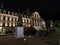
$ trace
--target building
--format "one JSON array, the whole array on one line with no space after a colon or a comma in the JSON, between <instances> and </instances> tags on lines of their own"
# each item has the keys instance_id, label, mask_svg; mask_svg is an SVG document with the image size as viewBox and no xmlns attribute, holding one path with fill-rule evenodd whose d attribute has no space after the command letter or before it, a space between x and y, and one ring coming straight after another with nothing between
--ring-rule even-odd
<instances>
[{"instance_id":1,"label":"building","mask_svg":"<svg viewBox=\"0 0 60 45\"><path fill-rule=\"evenodd\" d=\"M46 30L46 28L45 21L43 20L42 19L37 11L35 12L33 12L32 15L32 23L33 27L37 30L45 28L43 29Z\"/></svg>"},{"instance_id":2,"label":"building","mask_svg":"<svg viewBox=\"0 0 60 45\"><path fill-rule=\"evenodd\" d=\"M35 28L37 30L45 28L43 29L46 30L46 26L45 22L40 16L38 12L36 12L38 11L34 12L30 15L24 15L22 18L23 23L23 27L31 27L31 26Z\"/></svg>"},{"instance_id":3,"label":"building","mask_svg":"<svg viewBox=\"0 0 60 45\"><path fill-rule=\"evenodd\" d=\"M22 23L23 27L31 27L33 25L31 23L32 19L27 16L26 18L26 16L25 14L23 18L22 16L23 25Z\"/></svg>"},{"instance_id":4,"label":"building","mask_svg":"<svg viewBox=\"0 0 60 45\"><path fill-rule=\"evenodd\" d=\"M17 25L18 17L17 15L16 17L17 13L16 12L14 16L14 12L10 12L9 10L6 14L6 10L1 10L0 8L0 33L5 33L10 30L14 31L14 27ZM2 11L4 12L1 12ZM11 14L10 15L10 13L11 13Z\"/></svg>"}]
</instances>

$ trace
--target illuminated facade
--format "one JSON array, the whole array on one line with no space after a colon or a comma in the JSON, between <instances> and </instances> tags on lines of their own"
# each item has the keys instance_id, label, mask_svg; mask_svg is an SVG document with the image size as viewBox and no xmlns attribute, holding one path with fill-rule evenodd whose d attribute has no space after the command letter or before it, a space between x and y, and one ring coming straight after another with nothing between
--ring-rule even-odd
<instances>
[{"instance_id":1,"label":"illuminated facade","mask_svg":"<svg viewBox=\"0 0 60 45\"><path fill-rule=\"evenodd\" d=\"M26 14L23 18L22 16L23 25L22 23L23 27L31 27L32 26L31 22L33 20L27 16L26 18Z\"/></svg>"},{"instance_id":2,"label":"illuminated facade","mask_svg":"<svg viewBox=\"0 0 60 45\"><path fill-rule=\"evenodd\" d=\"M31 26L35 28L37 30L45 28L43 29L46 30L46 25L44 20L42 20L42 19L37 11L33 13L29 16L24 15L22 18L24 28L25 27L31 27Z\"/></svg>"},{"instance_id":3,"label":"illuminated facade","mask_svg":"<svg viewBox=\"0 0 60 45\"><path fill-rule=\"evenodd\" d=\"M45 28L43 29L46 30L46 28L45 21L43 20L42 19L37 11L33 13L32 14L32 23L33 27L37 30Z\"/></svg>"},{"instance_id":4,"label":"illuminated facade","mask_svg":"<svg viewBox=\"0 0 60 45\"><path fill-rule=\"evenodd\" d=\"M2 32L6 33L5 32L9 30L13 30L16 25L17 25L18 17L19 16L14 16L18 13L15 13L15 15L13 15L14 13L13 11L11 15L9 10L7 15L6 12L6 10L2 11L4 12L2 14L0 9L0 34Z\"/></svg>"}]
</instances>

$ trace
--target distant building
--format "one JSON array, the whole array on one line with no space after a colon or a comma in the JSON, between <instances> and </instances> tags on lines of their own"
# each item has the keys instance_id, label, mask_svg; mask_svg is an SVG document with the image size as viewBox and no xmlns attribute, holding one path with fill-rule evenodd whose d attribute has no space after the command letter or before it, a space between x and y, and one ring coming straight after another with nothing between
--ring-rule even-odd
<instances>
[{"instance_id":1,"label":"distant building","mask_svg":"<svg viewBox=\"0 0 60 45\"><path fill-rule=\"evenodd\" d=\"M0 8L0 33L5 32L11 30L15 31L14 30L14 28L17 24L18 18L19 17L9 13L11 13L9 10L7 14L6 15L6 10L3 11L3 13L1 13L2 10Z\"/></svg>"},{"instance_id":2,"label":"distant building","mask_svg":"<svg viewBox=\"0 0 60 45\"><path fill-rule=\"evenodd\" d=\"M43 29L46 30L46 27L44 19L43 21L42 19L37 11L33 13L32 14L32 26L37 30L45 28Z\"/></svg>"},{"instance_id":3,"label":"distant building","mask_svg":"<svg viewBox=\"0 0 60 45\"><path fill-rule=\"evenodd\" d=\"M45 21L43 20L42 19L37 11L35 12L34 12L30 15L24 15L22 18L23 23L23 27L31 27L31 26L35 28L36 30L43 29L43 27L45 31L46 29Z\"/></svg>"},{"instance_id":4,"label":"distant building","mask_svg":"<svg viewBox=\"0 0 60 45\"><path fill-rule=\"evenodd\" d=\"M41 29L42 31L43 29L46 30L46 27L45 20L42 19L37 11L32 13L29 12L29 10L25 12L25 14L15 13L17 12L13 12L7 11L6 13L6 10L4 10L0 9L0 32L5 32L11 30L15 31L14 30L14 28L18 23L18 25L22 25L24 27L33 27L37 30ZM28 14L26 14L26 13L27 13Z\"/></svg>"},{"instance_id":5,"label":"distant building","mask_svg":"<svg viewBox=\"0 0 60 45\"><path fill-rule=\"evenodd\" d=\"M23 27L31 27L33 25L31 23L32 19L27 16L27 18L25 14L24 17L22 17L23 24L22 22Z\"/></svg>"}]
</instances>

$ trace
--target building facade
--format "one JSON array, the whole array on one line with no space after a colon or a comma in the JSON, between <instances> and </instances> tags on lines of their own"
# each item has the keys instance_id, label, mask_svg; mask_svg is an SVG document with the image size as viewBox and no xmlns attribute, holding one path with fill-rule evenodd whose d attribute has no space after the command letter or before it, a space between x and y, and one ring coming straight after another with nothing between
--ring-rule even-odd
<instances>
[{"instance_id":1,"label":"building facade","mask_svg":"<svg viewBox=\"0 0 60 45\"><path fill-rule=\"evenodd\" d=\"M14 16L17 14L15 12L15 15L12 14L14 14L13 11L11 15L9 10L7 15L5 11L4 10L2 14L0 10L0 33L4 32L5 34L6 31L13 30L14 32L14 28L17 24L18 18L18 16Z\"/></svg>"},{"instance_id":2,"label":"building facade","mask_svg":"<svg viewBox=\"0 0 60 45\"><path fill-rule=\"evenodd\" d=\"M32 19L27 16L28 17L22 17L23 25L22 23L23 27L31 27L33 25L31 23Z\"/></svg>"},{"instance_id":3,"label":"building facade","mask_svg":"<svg viewBox=\"0 0 60 45\"><path fill-rule=\"evenodd\" d=\"M46 28L45 21L43 20L42 19L37 11L35 12L33 12L32 15L32 24L35 29L37 30L41 29L42 31L44 27L44 31Z\"/></svg>"},{"instance_id":4,"label":"building facade","mask_svg":"<svg viewBox=\"0 0 60 45\"><path fill-rule=\"evenodd\" d=\"M46 30L46 25L44 20L42 20L42 19L37 11L35 12L34 12L29 16L24 15L22 18L23 23L23 27L31 27L31 26L35 28L37 30L45 28L43 29Z\"/></svg>"}]
</instances>

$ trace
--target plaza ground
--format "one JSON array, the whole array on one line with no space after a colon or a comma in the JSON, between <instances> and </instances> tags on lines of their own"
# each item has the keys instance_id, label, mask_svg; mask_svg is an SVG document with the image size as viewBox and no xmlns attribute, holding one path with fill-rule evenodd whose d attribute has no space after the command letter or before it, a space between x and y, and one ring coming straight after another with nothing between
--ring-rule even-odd
<instances>
[{"instance_id":1,"label":"plaza ground","mask_svg":"<svg viewBox=\"0 0 60 45\"><path fill-rule=\"evenodd\" d=\"M12 35L6 35L4 36L0 36L0 45L59 45L59 38L55 37L39 37L33 36L30 38L27 36L26 36L23 38L16 39L12 37L15 37ZM28 40L24 41L24 38Z\"/></svg>"}]
</instances>

